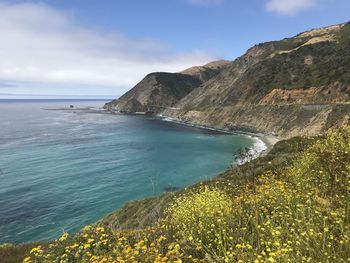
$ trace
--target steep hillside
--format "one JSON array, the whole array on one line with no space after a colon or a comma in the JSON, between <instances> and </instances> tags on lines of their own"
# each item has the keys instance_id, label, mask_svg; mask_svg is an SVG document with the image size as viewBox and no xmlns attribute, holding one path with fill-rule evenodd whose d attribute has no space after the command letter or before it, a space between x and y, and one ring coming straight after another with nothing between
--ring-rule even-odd
<instances>
[{"instance_id":1,"label":"steep hillside","mask_svg":"<svg viewBox=\"0 0 350 263\"><path fill-rule=\"evenodd\" d=\"M340 130L331 132L325 136L310 137L297 137L279 142L268 155L232 169L211 180L194 185L186 189L141 201L130 203L118 212L111 214L96 225L84 227L79 233L72 237L65 233L57 240L32 248L24 262L180 262L348 262L350 257L350 205L350 154L350 127L344 127ZM6 245L0 248L0 255L12 255L17 258L29 249L21 246Z\"/></svg>"},{"instance_id":2,"label":"steep hillside","mask_svg":"<svg viewBox=\"0 0 350 263\"><path fill-rule=\"evenodd\" d=\"M246 54L236 60L228 67L182 99L175 105L176 109L167 109L163 114L183 121L229 129L242 129L252 131L273 132L285 137L308 133L313 134L321 133L332 127L336 127L349 121L350 104L350 23L312 30L287 39L259 44L248 50Z\"/></svg>"},{"instance_id":3,"label":"steep hillside","mask_svg":"<svg viewBox=\"0 0 350 263\"><path fill-rule=\"evenodd\" d=\"M193 76L198 78L203 82L204 82L215 76L224 68L228 66L232 63L231 61L221 60L217 60L219 61L214 61L207 64L203 66L195 66L185 70L181 72L180 73Z\"/></svg>"},{"instance_id":4,"label":"steep hillside","mask_svg":"<svg viewBox=\"0 0 350 263\"><path fill-rule=\"evenodd\" d=\"M106 104L106 108L129 112L142 111L152 111L184 122L227 129L237 129L249 131L277 134L282 137L288 137L305 134L318 134L323 133L333 127L338 127L343 124L349 123L350 107L350 23L346 23L308 31L287 39L258 44L251 48L242 56L231 62L221 61L210 63L202 67L194 67L183 71L179 74L167 74L171 84L163 80L155 81L156 76L163 73L154 73L148 76L134 88L117 100ZM150 107L152 104L159 107Z\"/></svg>"},{"instance_id":5,"label":"steep hillside","mask_svg":"<svg viewBox=\"0 0 350 263\"><path fill-rule=\"evenodd\" d=\"M104 108L111 110L115 110L128 113L141 112L159 113L167 107L171 107L188 94L206 81L219 73L222 68L230 63L221 59L220 61L216 61L203 66L191 68L179 73L165 73L161 72L149 74L133 88L121 97L106 104Z\"/></svg>"}]
</instances>

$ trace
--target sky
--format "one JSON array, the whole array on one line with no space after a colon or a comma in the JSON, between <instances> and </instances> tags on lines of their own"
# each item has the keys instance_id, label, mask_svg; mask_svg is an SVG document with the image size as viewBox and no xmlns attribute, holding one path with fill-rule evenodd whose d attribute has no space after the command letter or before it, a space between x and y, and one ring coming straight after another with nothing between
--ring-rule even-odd
<instances>
[{"instance_id":1,"label":"sky","mask_svg":"<svg viewBox=\"0 0 350 263\"><path fill-rule=\"evenodd\" d=\"M146 0L44 0L40 1L0 0L0 98L14 98L18 97L43 98L63 96L68 97L109 98L118 97L138 83L147 73L158 71L177 72L195 65L202 65L214 60L221 59L234 60L254 44L289 37L310 29L349 21L350 0Z\"/></svg>"}]
</instances>

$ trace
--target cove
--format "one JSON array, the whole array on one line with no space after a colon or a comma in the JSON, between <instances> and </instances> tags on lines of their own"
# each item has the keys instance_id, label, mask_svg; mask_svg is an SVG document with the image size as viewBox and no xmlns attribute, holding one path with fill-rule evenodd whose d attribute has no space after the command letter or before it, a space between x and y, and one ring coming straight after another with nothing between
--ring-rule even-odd
<instances>
[{"instance_id":1,"label":"cove","mask_svg":"<svg viewBox=\"0 0 350 263\"><path fill-rule=\"evenodd\" d=\"M74 111L58 111L42 110L46 107L65 107L71 104L101 107L104 102L100 101L4 101L0 102L0 118L1 122L0 137L0 243L5 242L16 243L55 239L65 230L72 234L78 231L85 225L95 222L107 214L119 208L129 201L157 195L165 191L175 190L202 180L209 179L229 167L236 152L242 147L252 147L255 140L243 135L229 134L176 124L145 116L135 116L102 114Z\"/></svg>"}]
</instances>

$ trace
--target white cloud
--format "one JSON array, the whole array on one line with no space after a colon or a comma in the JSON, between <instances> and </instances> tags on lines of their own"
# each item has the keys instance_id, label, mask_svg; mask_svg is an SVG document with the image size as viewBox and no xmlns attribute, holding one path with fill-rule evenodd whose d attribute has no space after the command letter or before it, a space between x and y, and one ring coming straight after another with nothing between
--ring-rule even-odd
<instances>
[{"instance_id":1,"label":"white cloud","mask_svg":"<svg viewBox=\"0 0 350 263\"><path fill-rule=\"evenodd\" d=\"M107 86L119 87L121 92L138 82L143 76L152 71L161 71L176 72L191 66L203 64L208 62L214 58L201 52L194 52L187 54L176 54L169 51L166 45L157 41L149 39L133 39L116 32L105 32L98 30L79 26L70 13L64 12L43 4L0 4L0 30L1 34L0 47L0 80L64 84Z\"/></svg>"},{"instance_id":2,"label":"white cloud","mask_svg":"<svg viewBox=\"0 0 350 263\"><path fill-rule=\"evenodd\" d=\"M186 0L189 4L194 5L205 6L209 6L221 4L224 0Z\"/></svg>"},{"instance_id":3,"label":"white cloud","mask_svg":"<svg viewBox=\"0 0 350 263\"><path fill-rule=\"evenodd\" d=\"M318 1L319 0L269 0L266 4L266 9L271 12L275 12L284 15L293 15L297 13L306 9L308 9L316 5Z\"/></svg>"}]
</instances>

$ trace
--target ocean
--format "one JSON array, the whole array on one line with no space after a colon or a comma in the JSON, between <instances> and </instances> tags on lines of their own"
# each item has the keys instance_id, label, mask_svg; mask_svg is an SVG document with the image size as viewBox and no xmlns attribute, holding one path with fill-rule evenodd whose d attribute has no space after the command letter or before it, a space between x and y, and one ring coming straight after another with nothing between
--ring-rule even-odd
<instances>
[{"instance_id":1,"label":"ocean","mask_svg":"<svg viewBox=\"0 0 350 263\"><path fill-rule=\"evenodd\" d=\"M16 243L55 239L65 231L73 234L81 229L84 225L93 223L109 213L121 207L128 201L157 195L169 189L185 187L199 181L209 179L229 167L236 152L242 147L252 147L257 141L253 138L242 135L235 135L186 126L164 121L154 117L125 115L101 114L88 111L70 110L47 110L68 107L72 104L76 107L92 106L101 108L106 101L50 100L1 100L0 106L0 243L7 242Z\"/></svg>"}]
</instances>

